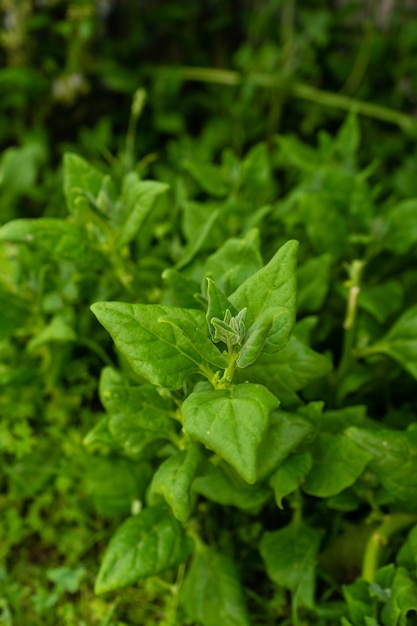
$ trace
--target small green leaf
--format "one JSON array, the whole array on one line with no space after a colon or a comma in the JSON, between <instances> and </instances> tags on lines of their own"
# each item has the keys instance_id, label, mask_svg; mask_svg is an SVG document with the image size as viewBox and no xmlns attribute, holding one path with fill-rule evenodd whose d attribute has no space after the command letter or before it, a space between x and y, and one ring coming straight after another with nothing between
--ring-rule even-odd
<instances>
[{"instance_id":1,"label":"small green leaf","mask_svg":"<svg viewBox=\"0 0 417 626\"><path fill-rule=\"evenodd\" d=\"M360 580L350 585L343 585L343 594L345 598L352 621L354 625L363 624L366 617L372 615L372 600L369 593L369 584L362 580Z\"/></svg>"},{"instance_id":2,"label":"small green leaf","mask_svg":"<svg viewBox=\"0 0 417 626\"><path fill-rule=\"evenodd\" d=\"M331 271L333 260L331 254L323 254L323 255L309 259L298 269L297 278L298 276L298 308L303 311L311 312L315 312L320 310L326 298L330 285Z\"/></svg>"},{"instance_id":3,"label":"small green leaf","mask_svg":"<svg viewBox=\"0 0 417 626\"><path fill-rule=\"evenodd\" d=\"M392 496L401 501L414 501L417 497L417 430L397 431L384 428L375 430L353 427L345 431L348 437L366 451L373 456L374 460L370 463L369 467L376 475L384 487Z\"/></svg>"},{"instance_id":4,"label":"small green leaf","mask_svg":"<svg viewBox=\"0 0 417 626\"><path fill-rule=\"evenodd\" d=\"M307 477L303 488L306 493L319 497L329 497L337 494L354 483L364 470L366 466L373 458L373 454L365 450L344 435L331 435L323 432L317 439L313 448L313 466Z\"/></svg>"},{"instance_id":5,"label":"small green leaf","mask_svg":"<svg viewBox=\"0 0 417 626\"><path fill-rule=\"evenodd\" d=\"M273 489L277 506L281 509L283 508L282 499L296 490L309 472L312 466L312 456L308 453L291 455L284 461L272 475L269 480L269 484Z\"/></svg>"},{"instance_id":6,"label":"small green leaf","mask_svg":"<svg viewBox=\"0 0 417 626\"><path fill-rule=\"evenodd\" d=\"M194 445L186 450L177 452L172 456L165 460L155 473L151 486L152 491L163 496L170 506L176 518L184 523L189 517L192 510L192 503L190 491L191 485L203 457L199 446Z\"/></svg>"},{"instance_id":7,"label":"small green leaf","mask_svg":"<svg viewBox=\"0 0 417 626\"><path fill-rule=\"evenodd\" d=\"M398 204L391 207L386 226L386 231L382 241L384 248L389 250L397 254L406 254L417 241L417 201L415 198L402 201Z\"/></svg>"},{"instance_id":8,"label":"small green leaf","mask_svg":"<svg viewBox=\"0 0 417 626\"><path fill-rule=\"evenodd\" d=\"M216 252L209 256L204 266L205 274L213 279L218 286L227 294L234 292L241 285L252 275L260 270L263 265L262 258L259 251L259 231L256 229L252 229L242 238L229 238Z\"/></svg>"},{"instance_id":9,"label":"small green leaf","mask_svg":"<svg viewBox=\"0 0 417 626\"><path fill-rule=\"evenodd\" d=\"M63 343L76 341L77 337L75 332L73 329L62 316L58 315L53 317L50 323L35 335L28 344L28 349L32 351L47 343L54 342L61 342Z\"/></svg>"},{"instance_id":10,"label":"small green leaf","mask_svg":"<svg viewBox=\"0 0 417 626\"><path fill-rule=\"evenodd\" d=\"M416 622L417 616L417 584L415 576L411 576L409 572L402 567L398 567L395 573L390 596L382 611L381 615L384 626L407 626Z\"/></svg>"},{"instance_id":11,"label":"small green leaf","mask_svg":"<svg viewBox=\"0 0 417 626\"><path fill-rule=\"evenodd\" d=\"M243 590L234 561L227 556L219 553L207 546L199 544L194 555L192 562L180 590L180 602L190 620L204 626L250 626Z\"/></svg>"},{"instance_id":12,"label":"small green leaf","mask_svg":"<svg viewBox=\"0 0 417 626\"><path fill-rule=\"evenodd\" d=\"M91 456L86 457L86 466L85 470L86 490L96 509L100 515L111 518L117 515L129 513L134 502L143 498L152 474L152 469L149 463L144 462L136 463L115 455L110 455L105 457Z\"/></svg>"},{"instance_id":13,"label":"small green leaf","mask_svg":"<svg viewBox=\"0 0 417 626\"><path fill-rule=\"evenodd\" d=\"M202 495L209 500L227 506L233 506L246 511L258 511L270 496L270 489L264 485L249 485L236 473L234 469L227 465L215 465L207 461L195 479L192 486L193 491Z\"/></svg>"},{"instance_id":14,"label":"small green leaf","mask_svg":"<svg viewBox=\"0 0 417 626\"><path fill-rule=\"evenodd\" d=\"M13 220L7 223L0 228L0 241L8 241L25 244L33 248L41 251L55 258L72 259L83 259L83 255L85 256L87 241L82 231L74 224L58 218L34 218L32 219L19 219Z\"/></svg>"},{"instance_id":15,"label":"small green leaf","mask_svg":"<svg viewBox=\"0 0 417 626\"><path fill-rule=\"evenodd\" d=\"M270 326L269 333L264 345L265 352L271 354L283 349L288 342L290 335L295 323L296 303L296 275L295 271L298 242L290 241L279 249L270 262L257 272L249 277L229 298L236 308L240 310L246 307L248 311L246 321L248 332L248 337L258 332L262 336L264 328Z\"/></svg>"},{"instance_id":16,"label":"small green leaf","mask_svg":"<svg viewBox=\"0 0 417 626\"><path fill-rule=\"evenodd\" d=\"M268 388L273 390L282 403L288 406L300 404L296 392L302 389L312 381L329 373L332 369L332 365L328 357L318 353L307 346L294 336L292 336L287 346L276 355L262 354L256 362L239 375L238 379L248 378L252 381L263 385Z\"/></svg>"},{"instance_id":17,"label":"small green leaf","mask_svg":"<svg viewBox=\"0 0 417 626\"><path fill-rule=\"evenodd\" d=\"M196 296L200 291L199 283L185 276L174 268L168 268L162 274L162 278L167 288L165 291L163 304L166 304L183 308L193 308L200 309Z\"/></svg>"},{"instance_id":18,"label":"small green leaf","mask_svg":"<svg viewBox=\"0 0 417 626\"><path fill-rule=\"evenodd\" d=\"M388 355L402 365L413 377L417 379L417 304L404 312L391 328L387 334L373 346L366 350L366 354L377 354L379 353Z\"/></svg>"},{"instance_id":19,"label":"small green leaf","mask_svg":"<svg viewBox=\"0 0 417 626\"><path fill-rule=\"evenodd\" d=\"M196 329L205 328L205 317L203 312L191 309L184 309L159 305L130 304L118 302L103 302L92 305L91 309L112 337L119 350L126 356L135 372L143 376L154 384L175 390L181 387L186 376L199 371L211 379L213 374L207 360L197 351L192 342L187 338L182 330L170 324L158 321L165 316L181 317L188 323L193 323Z\"/></svg>"},{"instance_id":20,"label":"small green leaf","mask_svg":"<svg viewBox=\"0 0 417 626\"><path fill-rule=\"evenodd\" d=\"M13 333L13 331L24 326L26 321L30 318L30 306L25 300L9 290L0 283L0 299L1 303L0 312L0 340L3 340Z\"/></svg>"},{"instance_id":21,"label":"small green leaf","mask_svg":"<svg viewBox=\"0 0 417 626\"><path fill-rule=\"evenodd\" d=\"M292 413L288 413L281 411L274 411L270 417L270 424L265 436L259 448L258 455L258 479L262 479L266 477L278 467L300 444L305 439L314 432L314 428L310 422L299 415Z\"/></svg>"},{"instance_id":22,"label":"small green leaf","mask_svg":"<svg viewBox=\"0 0 417 626\"><path fill-rule=\"evenodd\" d=\"M155 205L156 201L160 194L166 192L169 187L164 183L153 181L141 181L136 172L130 172L124 177L122 188L122 202L124 206L124 222L119 231L117 237L117 243L118 247L122 247L130 242L135 236Z\"/></svg>"},{"instance_id":23,"label":"small green leaf","mask_svg":"<svg viewBox=\"0 0 417 626\"><path fill-rule=\"evenodd\" d=\"M174 414L171 401L161 396L153 385L143 385L135 387L112 383L107 376L103 375L100 382L100 395L102 402L110 416L107 423L108 431L123 453L132 458L138 458L146 446L153 441L161 439L168 439L175 434L175 422L172 418Z\"/></svg>"},{"instance_id":24,"label":"small green leaf","mask_svg":"<svg viewBox=\"0 0 417 626\"><path fill-rule=\"evenodd\" d=\"M214 196L219 196L221 197L226 195L228 191L228 184L219 167L208 163L204 163L193 161L185 161L182 166L189 172L205 191Z\"/></svg>"},{"instance_id":25,"label":"small green leaf","mask_svg":"<svg viewBox=\"0 0 417 626\"><path fill-rule=\"evenodd\" d=\"M103 185L105 175L78 155L71 153L64 154L64 191L69 212L74 216L78 215L91 207L90 203L87 197L88 195L94 200L96 200Z\"/></svg>"},{"instance_id":26,"label":"small green leaf","mask_svg":"<svg viewBox=\"0 0 417 626\"><path fill-rule=\"evenodd\" d=\"M193 436L199 441L232 465L245 481L251 484L255 483L258 448L268 427L270 411L278 406L278 400L265 388L260 385L249 384L233 385L230 389L215 390L205 386L200 390L194 392L183 402L183 423L184 431Z\"/></svg>"},{"instance_id":27,"label":"small green leaf","mask_svg":"<svg viewBox=\"0 0 417 626\"><path fill-rule=\"evenodd\" d=\"M139 514L128 519L120 526L111 540L104 557L95 585L95 592L99 594L133 584L141 579L158 574L173 567L177 566L188 558L192 550L192 541L186 537L178 521L165 509L154 507L145 509Z\"/></svg>"},{"instance_id":28,"label":"small green leaf","mask_svg":"<svg viewBox=\"0 0 417 626\"><path fill-rule=\"evenodd\" d=\"M297 597L297 604L311 609L314 604L315 570L317 555L322 536L322 531L311 528L304 524L294 522L280 530L264 533L259 544L260 553L265 564L269 578L278 585L293 592Z\"/></svg>"},{"instance_id":29,"label":"small green leaf","mask_svg":"<svg viewBox=\"0 0 417 626\"><path fill-rule=\"evenodd\" d=\"M401 309L404 295L402 286L399 282L392 280L375 286L369 287L364 286L359 293L358 302L358 306L367 311L374 316L376 320L382 324L392 315Z\"/></svg>"},{"instance_id":30,"label":"small green leaf","mask_svg":"<svg viewBox=\"0 0 417 626\"><path fill-rule=\"evenodd\" d=\"M206 316L206 320L212 340L214 340L215 332L215 328L211 321L214 318L223 320L228 310L232 316L236 316L238 312L222 291L211 278L207 278L207 293L208 303Z\"/></svg>"}]
</instances>

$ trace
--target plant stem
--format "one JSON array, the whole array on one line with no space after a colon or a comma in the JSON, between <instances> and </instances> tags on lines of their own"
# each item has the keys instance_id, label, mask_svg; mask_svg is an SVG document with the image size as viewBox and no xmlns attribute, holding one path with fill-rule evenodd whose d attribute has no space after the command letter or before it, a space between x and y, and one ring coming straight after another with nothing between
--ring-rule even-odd
<instances>
[{"instance_id":1,"label":"plant stem","mask_svg":"<svg viewBox=\"0 0 417 626\"><path fill-rule=\"evenodd\" d=\"M264 73L254 73L247 76L235 71L225 69L187 66L176 67L160 66L159 75L177 75L179 79L186 81L194 81L232 86L238 86L245 80L249 80L257 86L267 88L278 87L286 91L295 98L303 99L324 106L353 112L399 126L404 132L417 131L417 122L413 117L396 110L350 97L346 95L322 90L304 83L289 83L280 76Z\"/></svg>"},{"instance_id":2,"label":"plant stem","mask_svg":"<svg viewBox=\"0 0 417 626\"><path fill-rule=\"evenodd\" d=\"M362 570L362 578L369 583L373 583L375 579L375 575L378 568L382 548L387 545L391 536L397 532L410 525L417 522L417 515L413 514L397 512L385 517L384 521L377 527L368 540L364 556Z\"/></svg>"},{"instance_id":3,"label":"plant stem","mask_svg":"<svg viewBox=\"0 0 417 626\"><path fill-rule=\"evenodd\" d=\"M354 356L353 353L355 334L355 326L357 310L358 298L360 291L360 285L361 277L364 266L364 262L360 260L355 260L348 266L349 278L347 284L349 288L349 292L345 318L343 324L344 332L342 354L334 379L336 391L340 388L340 384L350 370Z\"/></svg>"}]
</instances>

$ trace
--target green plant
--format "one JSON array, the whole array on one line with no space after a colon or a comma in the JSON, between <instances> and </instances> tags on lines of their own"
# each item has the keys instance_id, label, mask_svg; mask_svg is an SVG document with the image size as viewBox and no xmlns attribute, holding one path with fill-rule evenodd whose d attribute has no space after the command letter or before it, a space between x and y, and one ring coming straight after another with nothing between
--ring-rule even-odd
<instances>
[{"instance_id":1,"label":"green plant","mask_svg":"<svg viewBox=\"0 0 417 626\"><path fill-rule=\"evenodd\" d=\"M260 148L246 159L240 184L230 177L232 158L227 156L221 169L186 163L186 189L193 194L195 179L207 194L222 194L215 208L206 203L208 219L203 235L183 250L176 267L165 269L158 303L101 301L91 308L112 337L120 355L119 368L104 368L100 382L100 397L107 413L84 440L92 450L125 456L140 467L146 483L130 517L118 528L107 549L95 584L99 594L152 577L163 578L176 600L171 623L226 624L272 623L278 619L287 624L405 624L417 609L414 557L409 556L415 530L405 539L404 530L416 523L414 408L412 377L416 378L415 329L416 309L407 292L415 283L415 275L404 260L413 258L416 237L415 200L389 201L377 213L367 171L358 172L355 158L360 136L355 118L350 116L334 141L324 134L316 153L291 138L278 138L277 163L294 162L301 173L295 187L280 201L259 214L262 242L244 201L247 193L244 178L261 167ZM261 255L290 232L302 239L300 268L296 270L296 241L286 241L264 265ZM201 205L188 200L182 204L188 219ZM298 305L302 314L296 324L296 276L299 282ZM226 235L232 223L241 236Z\"/></svg>"}]
</instances>

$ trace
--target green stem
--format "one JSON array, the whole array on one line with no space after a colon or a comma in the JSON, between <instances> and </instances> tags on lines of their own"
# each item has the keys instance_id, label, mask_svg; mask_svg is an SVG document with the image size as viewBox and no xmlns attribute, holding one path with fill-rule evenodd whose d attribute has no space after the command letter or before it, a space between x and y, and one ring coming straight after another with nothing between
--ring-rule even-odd
<instances>
[{"instance_id":1,"label":"green stem","mask_svg":"<svg viewBox=\"0 0 417 626\"><path fill-rule=\"evenodd\" d=\"M295 98L302 99L324 106L353 112L399 126L406 133L417 129L417 122L413 117L396 110L376 104L367 102L342 94L325 91L304 83L288 83L280 76L264 73L254 73L247 76L231 70L214 68L182 66L178 67L161 66L158 71L160 75L172 76L176 74L180 80L219 84L227 86L238 86L245 80L249 80L258 87L270 88L277 87L284 89Z\"/></svg>"},{"instance_id":2,"label":"green stem","mask_svg":"<svg viewBox=\"0 0 417 626\"><path fill-rule=\"evenodd\" d=\"M360 260L354 260L348 268L349 275L349 279L347 283L349 291L345 318L343 324L344 332L342 354L334 379L334 382L336 390L351 368L354 357L354 343L356 331L355 327L358 301L358 297L360 292L360 285L361 277L364 266L364 262Z\"/></svg>"},{"instance_id":3,"label":"green stem","mask_svg":"<svg viewBox=\"0 0 417 626\"><path fill-rule=\"evenodd\" d=\"M218 380L212 379L212 383L215 389L226 389L230 387L232 382L235 370L237 366L236 362L239 355L239 352L229 352L229 361L228 365L224 371L222 378Z\"/></svg>"},{"instance_id":4,"label":"green stem","mask_svg":"<svg viewBox=\"0 0 417 626\"><path fill-rule=\"evenodd\" d=\"M372 584L375 580L375 575L378 568L382 549L388 544L391 536L397 532L410 525L417 522L417 515L413 514L399 512L388 516L384 520L374 531L368 540L364 556L362 570L362 578Z\"/></svg>"}]
</instances>

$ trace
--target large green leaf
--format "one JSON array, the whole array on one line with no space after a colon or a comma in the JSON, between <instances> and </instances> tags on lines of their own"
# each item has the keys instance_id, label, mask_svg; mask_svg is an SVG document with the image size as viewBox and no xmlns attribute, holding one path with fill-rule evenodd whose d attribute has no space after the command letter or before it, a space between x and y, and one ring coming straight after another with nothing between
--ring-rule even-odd
<instances>
[{"instance_id":1,"label":"large green leaf","mask_svg":"<svg viewBox=\"0 0 417 626\"><path fill-rule=\"evenodd\" d=\"M214 502L228 506L234 506L246 511L258 511L270 496L270 489L263 484L249 485L238 475L233 468L225 464L219 465L211 463L207 461L199 472L193 483L192 488L195 492Z\"/></svg>"},{"instance_id":2,"label":"large green leaf","mask_svg":"<svg viewBox=\"0 0 417 626\"><path fill-rule=\"evenodd\" d=\"M166 509L154 507L144 509L140 514L129 518L120 526L111 540L103 559L95 585L95 591L99 594L132 584L143 578L159 574L164 571L180 564L188 558L192 550L192 541L186 537L178 521Z\"/></svg>"},{"instance_id":3,"label":"large green leaf","mask_svg":"<svg viewBox=\"0 0 417 626\"><path fill-rule=\"evenodd\" d=\"M297 414L280 411L274 411L270 417L270 424L265 436L259 448L258 455L258 479L262 479L266 477L278 467L302 441L312 434L314 428L308 420Z\"/></svg>"},{"instance_id":4,"label":"large green leaf","mask_svg":"<svg viewBox=\"0 0 417 626\"><path fill-rule=\"evenodd\" d=\"M370 468L377 476L386 490L396 499L404 501L416 501L417 497L417 429L412 429L405 431L397 431L384 428L375 430L353 427L346 431L347 436L366 451L372 455L374 459L370 464Z\"/></svg>"},{"instance_id":5,"label":"large green leaf","mask_svg":"<svg viewBox=\"0 0 417 626\"><path fill-rule=\"evenodd\" d=\"M243 591L235 563L227 556L219 553L207 546L199 544L194 555L192 562L180 590L180 602L191 620L203 626L250 626L249 618L245 602Z\"/></svg>"},{"instance_id":6,"label":"large green leaf","mask_svg":"<svg viewBox=\"0 0 417 626\"><path fill-rule=\"evenodd\" d=\"M247 482L253 484L256 479L257 454L259 446L268 427L270 411L278 406L278 400L264 386L249 384L233 385L230 389L218 390L210 389L208 385L204 385L194 392L184 401L182 409L184 431L192 436L230 463Z\"/></svg>"},{"instance_id":7,"label":"large green leaf","mask_svg":"<svg viewBox=\"0 0 417 626\"><path fill-rule=\"evenodd\" d=\"M228 297L238 310L248 308L246 321L247 329L247 340L257 333L260 337L259 350L264 349L266 353L274 353L285 348L295 323L296 305L296 258L298 242L290 241L280 248L268 264L251 276ZM268 335L265 342L262 330L268 327Z\"/></svg>"},{"instance_id":8,"label":"large green leaf","mask_svg":"<svg viewBox=\"0 0 417 626\"><path fill-rule=\"evenodd\" d=\"M192 510L191 487L192 483L203 457L200 447L196 445L193 445L186 450L180 451L165 460L155 473L151 487L152 491L163 496L170 506L176 518L181 521L185 522L190 515Z\"/></svg>"},{"instance_id":9,"label":"large green leaf","mask_svg":"<svg viewBox=\"0 0 417 626\"><path fill-rule=\"evenodd\" d=\"M264 533L259 544L260 553L265 564L269 578L278 585L293 592L297 605L312 608L314 604L315 568L318 550L323 533L304 524L294 522L279 530Z\"/></svg>"},{"instance_id":10,"label":"large green leaf","mask_svg":"<svg viewBox=\"0 0 417 626\"><path fill-rule=\"evenodd\" d=\"M108 367L103 372L100 382L100 396L103 404L109 414L107 425L108 431L125 455L134 458L139 457L143 450L150 442L160 439L168 439L175 435L175 425L173 408L171 401L160 394L155 386L147 384L135 387L119 384L114 384L106 374Z\"/></svg>"},{"instance_id":11,"label":"large green leaf","mask_svg":"<svg viewBox=\"0 0 417 626\"><path fill-rule=\"evenodd\" d=\"M333 435L326 433L321 433L313 446L313 466L307 477L303 488L306 493L319 497L329 497L338 493L353 484L362 473L366 466L373 457L372 453L362 448L344 435Z\"/></svg>"},{"instance_id":12,"label":"large green leaf","mask_svg":"<svg viewBox=\"0 0 417 626\"><path fill-rule=\"evenodd\" d=\"M197 341L201 336L200 329L206 326L204 313L196 310L156 305L131 304L116 302L102 302L92 305L93 312L112 337L116 345L129 361L134 371L148 379L151 383L173 389L181 387L186 376L195 372L200 372L211 378L213 374L207 360L197 351L206 349L207 343L201 344ZM196 330L197 340L193 343L194 337L188 338L180 328L159 320L170 315L178 316L188 322L193 323Z\"/></svg>"},{"instance_id":13,"label":"large green leaf","mask_svg":"<svg viewBox=\"0 0 417 626\"><path fill-rule=\"evenodd\" d=\"M177 309L171 308L167 314L159 317L159 322L171 324L174 328L178 329L193 347L195 351L210 363L221 369L226 368L228 363L225 357L212 342L208 336L205 316L201 311L193 310Z\"/></svg>"},{"instance_id":14,"label":"large green leaf","mask_svg":"<svg viewBox=\"0 0 417 626\"><path fill-rule=\"evenodd\" d=\"M157 199L160 194L168 190L168 185L160 182L152 181L141 181L136 172L129 172L123 180L122 191L122 202L124 207L123 216L123 223L117 235L117 244L120 248L130 242L135 236L155 205Z\"/></svg>"},{"instance_id":15,"label":"large green leaf","mask_svg":"<svg viewBox=\"0 0 417 626\"><path fill-rule=\"evenodd\" d=\"M283 509L282 499L286 496L294 492L300 485L310 470L312 465L312 458L310 453L303 453L289 456L278 468L269 479L269 483L274 492L276 503L279 508Z\"/></svg>"}]
</instances>

